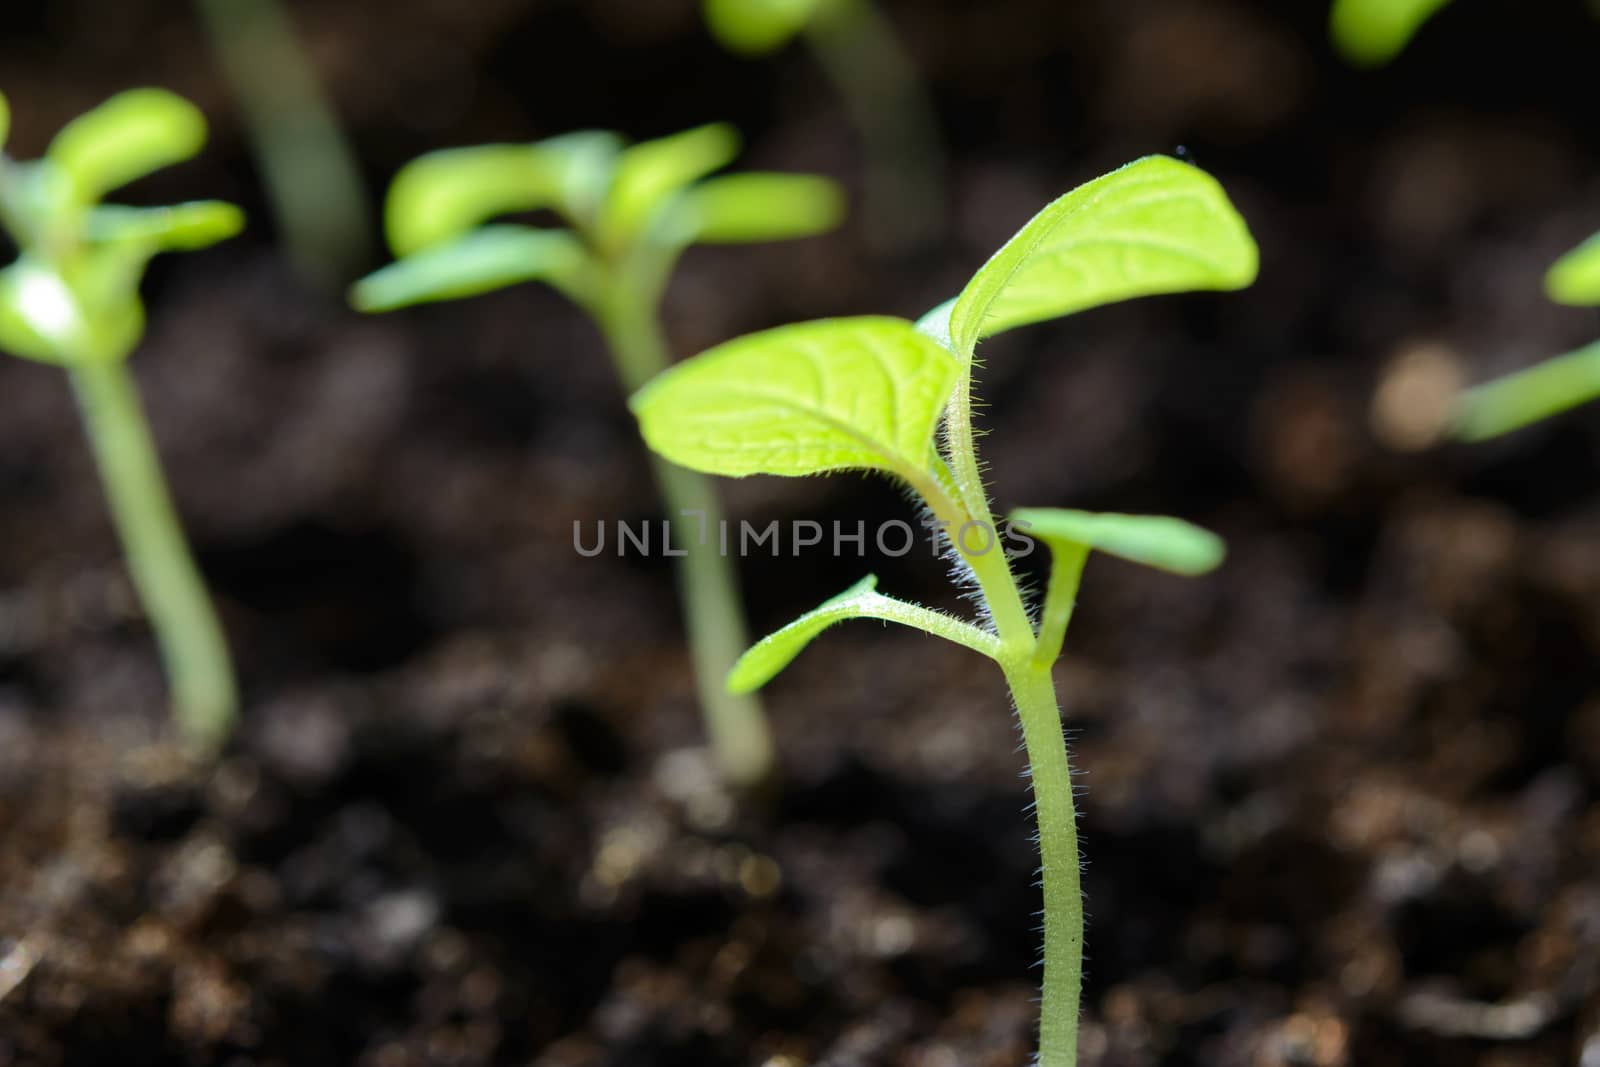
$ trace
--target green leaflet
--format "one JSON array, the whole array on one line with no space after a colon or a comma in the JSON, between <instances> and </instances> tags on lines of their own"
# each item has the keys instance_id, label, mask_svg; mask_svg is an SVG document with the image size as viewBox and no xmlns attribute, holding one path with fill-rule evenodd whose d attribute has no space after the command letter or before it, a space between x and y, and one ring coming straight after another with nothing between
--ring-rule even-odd
<instances>
[{"instance_id":1,"label":"green leaflet","mask_svg":"<svg viewBox=\"0 0 1600 1067\"><path fill-rule=\"evenodd\" d=\"M704 7L705 18L712 33L723 47L737 54L755 56L772 52L782 47L803 30L821 5L822 0L706 0Z\"/></svg>"},{"instance_id":2,"label":"green leaflet","mask_svg":"<svg viewBox=\"0 0 1600 1067\"><path fill-rule=\"evenodd\" d=\"M206 136L205 120L199 110L181 97L160 89L139 89L121 93L68 123L50 143L44 159L68 176L79 203L92 203L108 192L169 165L191 158L201 150Z\"/></svg>"},{"instance_id":3,"label":"green leaflet","mask_svg":"<svg viewBox=\"0 0 1600 1067\"><path fill-rule=\"evenodd\" d=\"M1380 66L1392 60L1404 49L1418 30L1451 0L1336 0L1330 16L1330 33L1339 50L1350 62L1364 66Z\"/></svg>"},{"instance_id":4,"label":"green leaflet","mask_svg":"<svg viewBox=\"0 0 1600 1067\"><path fill-rule=\"evenodd\" d=\"M667 370L630 400L648 445L669 460L702 472L734 476L769 474L797 476L846 469L873 469L924 482L933 453L935 428L961 369L950 353L903 320L881 316L816 321L768 330L731 341Z\"/></svg>"},{"instance_id":5,"label":"green leaflet","mask_svg":"<svg viewBox=\"0 0 1600 1067\"><path fill-rule=\"evenodd\" d=\"M1227 547L1219 536L1185 521L1169 517L1086 512L1066 509L1037 508L1014 510L1009 517L1022 533L1041 540L1083 546L1141 564L1187 576L1203 574L1222 564Z\"/></svg>"},{"instance_id":6,"label":"green leaflet","mask_svg":"<svg viewBox=\"0 0 1600 1067\"><path fill-rule=\"evenodd\" d=\"M642 237L672 196L692 183L730 163L739 151L739 136L732 126L715 123L631 146L621 153L608 193L600 207L599 231L601 243L610 246L625 245Z\"/></svg>"},{"instance_id":7,"label":"green leaflet","mask_svg":"<svg viewBox=\"0 0 1600 1067\"><path fill-rule=\"evenodd\" d=\"M1545 281L1546 292L1552 300L1564 304L1579 306L1600 306L1600 233L1559 259L1548 271Z\"/></svg>"},{"instance_id":8,"label":"green leaflet","mask_svg":"<svg viewBox=\"0 0 1600 1067\"><path fill-rule=\"evenodd\" d=\"M995 635L935 611L878 594L875 576L869 575L855 585L760 641L743 654L729 673L725 687L732 693L749 693L761 688L796 658L813 639L835 623L853 618L869 618L895 622L941 637L993 658L999 654L999 640Z\"/></svg>"},{"instance_id":9,"label":"green leaflet","mask_svg":"<svg viewBox=\"0 0 1600 1067\"><path fill-rule=\"evenodd\" d=\"M1059 197L1030 221L976 273L957 299L950 315L950 334L958 352L970 355L978 340L1012 328L1135 297L1198 290L1231 290L1248 286L1258 274L1258 249L1245 223L1216 180L1196 167L1165 156L1151 156L1134 162Z\"/></svg>"},{"instance_id":10,"label":"green leaflet","mask_svg":"<svg viewBox=\"0 0 1600 1067\"><path fill-rule=\"evenodd\" d=\"M472 296L522 282L536 280L547 282L577 300L584 295L590 258L579 240L569 232L506 224L482 227L441 245L435 245L400 259L363 278L352 287L350 300L359 311L380 312L426 302L434 302Z\"/></svg>"},{"instance_id":11,"label":"green leaflet","mask_svg":"<svg viewBox=\"0 0 1600 1067\"><path fill-rule=\"evenodd\" d=\"M392 182L385 206L386 233L393 253L399 258L452 239L497 216L554 207L583 218L604 194L622 141L612 134L592 130L531 144L498 144L441 150L426 154L403 167Z\"/></svg>"},{"instance_id":12,"label":"green leaflet","mask_svg":"<svg viewBox=\"0 0 1600 1067\"><path fill-rule=\"evenodd\" d=\"M685 194L680 209L685 241L709 243L739 243L802 238L834 229L844 215L844 199L837 185L829 179L811 175L751 172L711 178L690 188Z\"/></svg>"},{"instance_id":13,"label":"green leaflet","mask_svg":"<svg viewBox=\"0 0 1600 1067\"><path fill-rule=\"evenodd\" d=\"M244 226L243 212L234 205L219 201L196 201L166 207L138 208L119 205L104 205L91 209L85 221L85 237L95 244L137 244L146 247L152 254L157 251L184 251L201 249L236 235Z\"/></svg>"}]
</instances>

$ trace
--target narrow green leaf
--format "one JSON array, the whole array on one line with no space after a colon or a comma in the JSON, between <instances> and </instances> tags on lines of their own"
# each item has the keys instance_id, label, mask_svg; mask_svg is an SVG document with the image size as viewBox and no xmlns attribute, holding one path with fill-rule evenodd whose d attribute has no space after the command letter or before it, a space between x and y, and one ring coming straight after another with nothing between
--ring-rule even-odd
<instances>
[{"instance_id":1,"label":"narrow green leaf","mask_svg":"<svg viewBox=\"0 0 1600 1067\"><path fill-rule=\"evenodd\" d=\"M1380 66L1394 59L1406 46L1419 29L1439 10L1446 6L1451 0L1336 0L1330 16L1330 32L1336 46L1349 62L1363 66Z\"/></svg>"},{"instance_id":2,"label":"narrow green leaf","mask_svg":"<svg viewBox=\"0 0 1600 1067\"><path fill-rule=\"evenodd\" d=\"M581 217L603 194L622 141L614 134L589 130L532 144L498 144L439 150L420 157L403 167L391 184L385 208L386 236L397 258L453 239L497 216L554 207Z\"/></svg>"},{"instance_id":3,"label":"narrow green leaf","mask_svg":"<svg viewBox=\"0 0 1600 1067\"><path fill-rule=\"evenodd\" d=\"M1000 642L994 634L939 612L875 593L876 577L869 575L847 590L760 641L743 654L728 674L727 689L734 693L749 693L763 686L794 660L815 637L835 623L852 618L868 618L897 623L946 639L992 658L999 656Z\"/></svg>"},{"instance_id":4,"label":"narrow green leaf","mask_svg":"<svg viewBox=\"0 0 1600 1067\"><path fill-rule=\"evenodd\" d=\"M175 94L160 89L139 89L123 92L70 122L59 132L47 149L45 159L69 176L80 202L95 202L106 193L164 167L193 157L203 146L207 132L204 117L196 107Z\"/></svg>"},{"instance_id":5,"label":"narrow green leaf","mask_svg":"<svg viewBox=\"0 0 1600 1067\"><path fill-rule=\"evenodd\" d=\"M1014 510L1009 517L1021 532L1034 538L1083 546L1154 568L1191 576L1206 573L1222 564L1227 547L1219 536L1185 521L1169 517L1086 512L1066 509L1039 508Z\"/></svg>"},{"instance_id":6,"label":"narrow green leaf","mask_svg":"<svg viewBox=\"0 0 1600 1067\"><path fill-rule=\"evenodd\" d=\"M0 93L0 148L4 147L9 135L11 117L9 103L4 93Z\"/></svg>"},{"instance_id":7,"label":"narrow green leaf","mask_svg":"<svg viewBox=\"0 0 1600 1067\"><path fill-rule=\"evenodd\" d=\"M588 257L580 242L569 232L505 224L482 227L443 245L433 246L403 258L357 281L349 296L354 307L365 312L388 311L415 304L467 297L527 281L543 280L577 299L585 287Z\"/></svg>"},{"instance_id":8,"label":"narrow green leaf","mask_svg":"<svg viewBox=\"0 0 1600 1067\"><path fill-rule=\"evenodd\" d=\"M0 271L0 349L12 355L42 362L60 364L65 361L64 347L81 334L82 322L76 300L56 274L24 257Z\"/></svg>"},{"instance_id":9,"label":"narrow green leaf","mask_svg":"<svg viewBox=\"0 0 1600 1067\"><path fill-rule=\"evenodd\" d=\"M1543 362L1464 392L1457 400L1451 419L1451 433L1459 439L1475 442L1506 434L1600 397L1600 341L1578 350Z\"/></svg>"},{"instance_id":10,"label":"narrow green leaf","mask_svg":"<svg viewBox=\"0 0 1600 1067\"><path fill-rule=\"evenodd\" d=\"M139 208L117 205L102 205L91 210L86 220L86 236L90 241L100 243L139 243L160 251L185 251L201 249L236 235L244 226L244 213L234 205L218 201L195 201L165 207Z\"/></svg>"},{"instance_id":11,"label":"narrow green leaf","mask_svg":"<svg viewBox=\"0 0 1600 1067\"><path fill-rule=\"evenodd\" d=\"M731 162L738 150L739 138L732 126L718 123L699 127L672 136L633 145L622 152L607 196L600 210L600 234L608 245L633 241L644 235L671 197L695 181Z\"/></svg>"},{"instance_id":12,"label":"narrow green leaf","mask_svg":"<svg viewBox=\"0 0 1600 1067\"><path fill-rule=\"evenodd\" d=\"M1560 258L1550 269L1545 278L1546 293L1556 302L1576 306L1600 306L1600 233Z\"/></svg>"},{"instance_id":13,"label":"narrow green leaf","mask_svg":"<svg viewBox=\"0 0 1600 1067\"><path fill-rule=\"evenodd\" d=\"M706 0L704 7L706 20L712 33L724 48L737 54L753 56L767 54L782 47L803 30L821 4L821 0Z\"/></svg>"},{"instance_id":14,"label":"narrow green leaf","mask_svg":"<svg viewBox=\"0 0 1600 1067\"><path fill-rule=\"evenodd\" d=\"M773 329L731 341L671 368L634 395L631 402L647 444L670 461L702 472L734 476L757 474L802 475L845 469L876 469L914 480L925 476L933 453L935 428L960 371L956 359L906 321L882 316L809 322Z\"/></svg>"},{"instance_id":15,"label":"narrow green leaf","mask_svg":"<svg viewBox=\"0 0 1600 1067\"><path fill-rule=\"evenodd\" d=\"M1166 156L1146 157L1069 192L1046 207L981 268L958 297L950 318L951 337L967 355L979 339L1016 327L1139 296L1201 290L1230 290L1248 286L1258 274L1258 249L1246 225L1216 180L1198 168Z\"/></svg>"},{"instance_id":16,"label":"narrow green leaf","mask_svg":"<svg viewBox=\"0 0 1600 1067\"><path fill-rule=\"evenodd\" d=\"M836 182L814 175L751 172L711 178L689 189L685 194L682 209L687 240L706 243L740 243L801 238L823 233L837 226L844 213L844 197Z\"/></svg>"}]
</instances>

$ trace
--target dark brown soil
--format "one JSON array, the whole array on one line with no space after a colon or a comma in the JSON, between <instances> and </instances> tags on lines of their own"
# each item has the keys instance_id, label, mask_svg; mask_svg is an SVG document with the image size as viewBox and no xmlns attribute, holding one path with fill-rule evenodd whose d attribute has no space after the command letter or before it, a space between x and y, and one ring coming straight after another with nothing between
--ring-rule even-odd
<instances>
[{"instance_id":1,"label":"dark brown soil","mask_svg":"<svg viewBox=\"0 0 1600 1067\"><path fill-rule=\"evenodd\" d=\"M171 744L157 663L125 580L64 381L48 367L0 362L0 1065L534 1065L538 1067L1017 1067L1031 1056L1038 903L1021 755L998 673L968 654L913 633L859 624L825 636L768 691L785 777L772 797L732 798L707 773L666 561L576 557L571 524L652 516L647 466L596 337L559 298L531 289L369 321L292 281L264 222L245 240L155 271L151 332L135 363L178 497L227 618L250 698L243 729L217 765L193 765ZM1595 337L1600 319L1542 301L1543 266L1600 225L1600 114L1593 106L1600 28L1578 3L1456 5L1389 71L1355 74L1327 54L1321 4L1194 0L889 4L934 83L954 158L951 234L937 250L893 263L871 256L858 228L800 245L691 254L668 301L673 337L684 353L766 323L867 310L914 315L944 296L1047 198L1132 156L1184 147L1233 191L1264 247L1262 280L1250 293L1148 302L1017 333L988 350L986 453L999 502L1178 512L1227 534L1232 559L1217 576L1190 582L1096 561L1058 674L1080 782L1089 932L1083 1061L1102 1067L1521 1067L1600 1064L1600 416L1588 410L1487 447L1402 451L1451 373L1475 381ZM803 50L756 64L718 54L687 2L436 4L339 0L297 9L375 184L427 147L607 125L645 136L724 116L742 125L755 164L855 173L849 126ZM183 6L72 0L22 14L0 49L23 156L70 114L129 83L166 83L201 100L217 120L215 152L134 192L146 197L231 195L267 216L215 72ZM754 627L770 629L870 570L895 594L956 605L936 561L814 554L742 564ZM893 488L838 478L726 485L735 518L857 521L910 516Z\"/></svg>"}]
</instances>

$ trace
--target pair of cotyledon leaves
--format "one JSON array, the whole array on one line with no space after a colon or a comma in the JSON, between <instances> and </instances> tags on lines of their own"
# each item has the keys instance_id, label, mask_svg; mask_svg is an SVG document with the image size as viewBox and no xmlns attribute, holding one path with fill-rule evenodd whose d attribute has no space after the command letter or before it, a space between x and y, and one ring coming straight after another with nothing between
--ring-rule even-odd
<instances>
[{"instance_id":1,"label":"pair of cotyledon leaves","mask_svg":"<svg viewBox=\"0 0 1600 1067\"><path fill-rule=\"evenodd\" d=\"M981 268L958 297L916 323L888 316L824 320L772 329L726 343L667 371L634 396L632 405L648 445L676 464L726 477L765 474L796 476L852 469L874 470L923 486L937 458L936 429L981 340L1012 328L1139 296L1188 291L1238 289L1255 280L1259 252L1243 220L1216 181L1198 168L1167 157L1147 157L1076 189L1047 206ZM1212 534L1175 519L1036 509L1014 515L1047 543L1084 546L1181 573L1199 573L1220 563L1223 546ZM756 645L736 667L728 683L740 691L761 686L828 624L853 615L896 619L979 648L989 638L971 627L943 628L928 612L876 594L868 580Z\"/></svg>"},{"instance_id":2,"label":"pair of cotyledon leaves","mask_svg":"<svg viewBox=\"0 0 1600 1067\"><path fill-rule=\"evenodd\" d=\"M243 226L243 215L235 206L214 200L145 208L99 203L107 193L200 152L207 129L199 109L163 89L140 89L122 93L68 123L51 142L42 158L28 162L0 161L0 193L20 256L0 272L0 351L55 364L126 355L142 332L143 314L137 289L148 261L159 252L199 249L236 234ZM0 147L9 131L9 107L0 96Z\"/></svg>"},{"instance_id":3,"label":"pair of cotyledon leaves","mask_svg":"<svg viewBox=\"0 0 1600 1067\"><path fill-rule=\"evenodd\" d=\"M754 172L707 177L731 162L740 147L737 133L725 124L713 124L629 146L616 134L591 130L529 144L501 144L441 150L422 157L403 168L393 181L386 206L386 235L397 260L356 284L351 301L363 311L383 311L420 303L467 297L526 281L543 281L584 304L594 298L606 262L641 247L671 251L696 243L743 243L809 236L832 228L842 215L842 196L832 181L812 175ZM552 209L571 226L571 230L492 221L499 216Z\"/></svg>"}]
</instances>

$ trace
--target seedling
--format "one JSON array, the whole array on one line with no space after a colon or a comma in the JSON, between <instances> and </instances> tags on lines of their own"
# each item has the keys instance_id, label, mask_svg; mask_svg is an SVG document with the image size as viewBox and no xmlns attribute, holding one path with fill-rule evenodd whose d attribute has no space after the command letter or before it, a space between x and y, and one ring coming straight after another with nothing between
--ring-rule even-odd
<instances>
[{"instance_id":1,"label":"seedling","mask_svg":"<svg viewBox=\"0 0 1600 1067\"><path fill-rule=\"evenodd\" d=\"M1576 351L1552 359L1465 392L1457 400L1451 425L1454 435L1467 441L1478 441L1505 434L1600 397L1600 340ZM1600 233L1558 260L1545 275L1546 294L1555 302L1578 307L1600 307Z\"/></svg>"},{"instance_id":2,"label":"seedling","mask_svg":"<svg viewBox=\"0 0 1600 1067\"><path fill-rule=\"evenodd\" d=\"M1339 51L1353 64L1369 67L1383 66L1398 56L1427 21L1448 4L1451 0L1336 0L1330 18L1330 33Z\"/></svg>"},{"instance_id":3,"label":"seedling","mask_svg":"<svg viewBox=\"0 0 1600 1067\"><path fill-rule=\"evenodd\" d=\"M423 302L464 297L535 279L555 287L585 311L603 333L625 388L634 391L670 364L658 309L670 272L684 249L695 243L742 243L805 237L833 228L842 214L842 200L833 182L808 175L751 172L707 178L734 158L739 142L730 126L712 125L628 147L612 132L583 132L525 145L506 144L444 150L423 156L399 172L389 192L385 225L397 261L356 284L351 299L363 311L385 311ZM752 696L727 693L720 682L747 642L734 573L707 530L722 529L715 489L702 476L652 457L655 476L681 557L680 580L699 696L718 764L729 781L746 786L765 780L774 764L770 738L761 707ZM553 209L571 228L543 228L488 220L499 215Z\"/></svg>"},{"instance_id":4,"label":"seedling","mask_svg":"<svg viewBox=\"0 0 1600 1067\"><path fill-rule=\"evenodd\" d=\"M843 470L874 470L911 488L946 533L957 581L978 591L980 618L971 622L880 594L871 576L750 648L727 677L729 691L745 693L763 686L831 623L858 617L898 622L947 639L993 659L1002 670L1018 711L1031 770L1042 860L1045 964L1039 1062L1045 1067L1070 1067L1076 1059L1083 920L1072 784L1051 671L1060 651L1087 556L1095 550L1184 575L1202 574L1220 564L1225 549L1218 537L1178 519L1047 509L1015 510L1009 519L1049 545L1054 565L1037 619L1002 549L980 473L973 427L973 358L978 341L1011 328L1138 296L1194 290L1232 290L1251 284L1257 272L1257 245L1220 186L1203 171L1166 157L1147 157L1070 192L1047 206L981 268L958 296L915 322L888 316L824 320L769 330L726 343L665 372L632 399L645 439L660 455L692 469L725 476L815 474Z\"/></svg>"},{"instance_id":5,"label":"seedling","mask_svg":"<svg viewBox=\"0 0 1600 1067\"><path fill-rule=\"evenodd\" d=\"M802 37L838 93L862 139L866 160L865 196L870 237L888 251L903 251L933 238L944 215L943 152L934 110L915 64L887 18L868 0L704 0L703 11L712 34L730 53L763 57Z\"/></svg>"},{"instance_id":6,"label":"seedling","mask_svg":"<svg viewBox=\"0 0 1600 1067\"><path fill-rule=\"evenodd\" d=\"M145 89L124 92L67 124L39 160L20 163L0 154L0 220L18 250L18 259L0 271L0 350L64 368L76 393L133 580L156 633L171 686L174 710L184 734L197 745L213 748L227 736L237 712L236 687L223 633L179 524L126 360L142 336L145 318L138 287L148 262L156 253L199 249L236 234L243 226L242 213L232 205L209 200L148 209L100 203L106 194L152 172L197 155L207 134L203 117L190 103L164 90ZM0 97L0 146L4 143L9 111Z\"/></svg>"}]
</instances>

